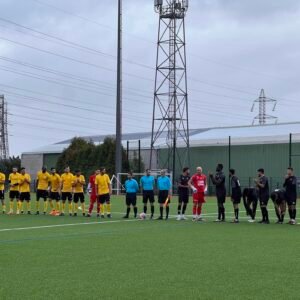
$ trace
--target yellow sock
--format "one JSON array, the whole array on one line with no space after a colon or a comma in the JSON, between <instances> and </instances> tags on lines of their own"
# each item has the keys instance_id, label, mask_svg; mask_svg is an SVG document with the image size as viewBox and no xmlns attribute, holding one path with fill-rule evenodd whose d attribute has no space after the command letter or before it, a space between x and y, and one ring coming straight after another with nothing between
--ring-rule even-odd
<instances>
[{"instance_id":1,"label":"yellow sock","mask_svg":"<svg viewBox=\"0 0 300 300\"><path fill-rule=\"evenodd\" d=\"M44 201L44 212L47 212L48 205L48 201L46 201L48 200Z\"/></svg>"},{"instance_id":2,"label":"yellow sock","mask_svg":"<svg viewBox=\"0 0 300 300\"><path fill-rule=\"evenodd\" d=\"M53 201L51 200L49 200L49 202L51 210L55 209L54 208Z\"/></svg>"},{"instance_id":3,"label":"yellow sock","mask_svg":"<svg viewBox=\"0 0 300 300\"><path fill-rule=\"evenodd\" d=\"M111 204L109 203L107 204L106 205L106 210L107 214L111 214Z\"/></svg>"},{"instance_id":4,"label":"yellow sock","mask_svg":"<svg viewBox=\"0 0 300 300\"><path fill-rule=\"evenodd\" d=\"M14 205L13 201L10 201L10 210L12 213L14 206Z\"/></svg>"},{"instance_id":5,"label":"yellow sock","mask_svg":"<svg viewBox=\"0 0 300 300\"><path fill-rule=\"evenodd\" d=\"M56 210L59 211L60 209L60 204L57 200L56 205Z\"/></svg>"},{"instance_id":6,"label":"yellow sock","mask_svg":"<svg viewBox=\"0 0 300 300\"><path fill-rule=\"evenodd\" d=\"M73 206L74 212L75 213L79 212L78 211L78 203L74 203L74 208Z\"/></svg>"},{"instance_id":7,"label":"yellow sock","mask_svg":"<svg viewBox=\"0 0 300 300\"><path fill-rule=\"evenodd\" d=\"M27 202L27 211L31 211L31 203L29 202Z\"/></svg>"},{"instance_id":8,"label":"yellow sock","mask_svg":"<svg viewBox=\"0 0 300 300\"><path fill-rule=\"evenodd\" d=\"M103 206L103 213L107 212L107 205L105 204L101 205Z\"/></svg>"},{"instance_id":9,"label":"yellow sock","mask_svg":"<svg viewBox=\"0 0 300 300\"><path fill-rule=\"evenodd\" d=\"M7 211L6 210L6 206L7 205L3 204L2 207L3 212Z\"/></svg>"},{"instance_id":10,"label":"yellow sock","mask_svg":"<svg viewBox=\"0 0 300 300\"><path fill-rule=\"evenodd\" d=\"M21 201L18 201L17 204L17 210L20 210L21 208L21 203L22 205Z\"/></svg>"},{"instance_id":11,"label":"yellow sock","mask_svg":"<svg viewBox=\"0 0 300 300\"><path fill-rule=\"evenodd\" d=\"M24 208L24 202L21 202L20 200L20 210L23 211L25 210L23 210Z\"/></svg>"},{"instance_id":12,"label":"yellow sock","mask_svg":"<svg viewBox=\"0 0 300 300\"><path fill-rule=\"evenodd\" d=\"M65 211L65 204L66 203L62 202L62 213L66 212Z\"/></svg>"},{"instance_id":13,"label":"yellow sock","mask_svg":"<svg viewBox=\"0 0 300 300\"><path fill-rule=\"evenodd\" d=\"M39 211L40 207L40 205L39 201L36 201L36 211Z\"/></svg>"},{"instance_id":14,"label":"yellow sock","mask_svg":"<svg viewBox=\"0 0 300 300\"><path fill-rule=\"evenodd\" d=\"M81 205L82 209L82 212L85 213L85 203L82 203Z\"/></svg>"},{"instance_id":15,"label":"yellow sock","mask_svg":"<svg viewBox=\"0 0 300 300\"><path fill-rule=\"evenodd\" d=\"M69 203L68 208L69 206L69 213L72 213L73 207L72 208L72 203Z\"/></svg>"},{"instance_id":16,"label":"yellow sock","mask_svg":"<svg viewBox=\"0 0 300 300\"><path fill-rule=\"evenodd\" d=\"M100 211L101 215L104 215L104 204L101 204L100 207Z\"/></svg>"}]
</instances>

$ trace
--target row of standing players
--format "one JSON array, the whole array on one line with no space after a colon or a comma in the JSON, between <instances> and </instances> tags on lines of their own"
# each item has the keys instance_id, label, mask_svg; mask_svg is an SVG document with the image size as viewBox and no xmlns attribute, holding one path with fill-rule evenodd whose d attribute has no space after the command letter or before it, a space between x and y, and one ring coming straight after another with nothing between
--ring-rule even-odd
<instances>
[{"instance_id":1,"label":"row of standing players","mask_svg":"<svg viewBox=\"0 0 300 300\"><path fill-rule=\"evenodd\" d=\"M290 218L289 224L296 224L297 180L293 173L293 169L288 167L286 177L283 185L284 189L278 189L270 194L268 179L265 175L263 169L258 169L258 178L254 180L255 187L245 188L242 194L239 180L232 168L229 173L231 180L231 199L233 204L235 217L233 223L239 223L239 206L242 197L250 222L255 222L256 208L259 201L263 219L259 223L269 224L269 218L267 206L270 196L273 201L278 219L277 223L283 223L287 204ZM46 214L48 206L48 198L51 209L51 214L64 216L66 201L68 201L69 214L77 216L79 201L84 216L86 214L85 207L84 187L86 183L85 179L80 170L76 170L73 176L68 166L60 177L55 168L51 168L51 173L47 173L47 168L43 167L37 175L37 183L36 214L39 214L40 208L39 200L44 198L44 214ZM182 174L178 180L178 213L177 220L186 220L185 213L189 199L190 189L193 193L193 221L202 221L202 207L205 202L205 196L207 189L207 178L202 172L202 168L198 166L196 174L190 176L189 168L184 168ZM132 205L134 212L134 216L137 217L137 193L140 187L143 195L143 215L147 215L147 205L149 201L151 210L150 219L154 217L154 196L155 180L150 170L146 170L146 174L140 180L140 186L130 172L125 183L127 212L123 218L128 218ZM90 205L86 216L90 217L96 203L97 216L104 217L104 211L106 207L107 217L111 217L110 197L112 193L110 180L104 168L100 168L89 178L88 190L90 194ZM31 177L22 167L19 174L17 168L13 168L12 172L9 176L9 187L10 209L8 214L13 214L14 199L17 199L17 214L24 213L23 203L27 202L27 213L31 214L30 201L30 189ZM210 178L216 187L216 193L218 208L218 217L216 222L225 222L225 209L224 205L226 198L225 176L222 164L218 164L215 174L208 173ZM166 220L169 216L169 206L172 194L172 187L170 179L166 175L166 171L162 170L157 182L158 198L160 209L160 215L157 219L163 219L163 211L166 210ZM0 193L4 214L6 211L4 197L5 175L0 172Z\"/></svg>"},{"instance_id":2,"label":"row of standing players","mask_svg":"<svg viewBox=\"0 0 300 300\"><path fill-rule=\"evenodd\" d=\"M37 173L36 188L36 214L40 215L40 199L44 199L44 204L43 213L46 214L48 209L49 202L51 210L50 214L64 216L65 212L66 203L68 203L68 212L70 216L77 216L79 205L81 203L82 214L86 216L84 188L86 181L80 170L76 170L74 175L70 172L70 168L66 167L63 174L61 176L57 173L55 168L51 168L50 174L45 166ZM31 214L31 178L25 168L21 168L19 173L17 168L13 168L12 172L8 177L10 206L8 214L14 214L14 200L17 204L16 210L16 214L24 214L25 210L29 214ZM104 208L109 219L111 215L110 196L112 192L110 179L106 172L105 168L100 168L90 179L88 190L91 191L90 196L91 200L87 215L90 216L94 206L97 202L97 214L104 217ZM2 204L2 211L6 214L5 197L4 193L6 181L5 175L0 171L0 197ZM24 206L26 203L26 209Z\"/></svg>"},{"instance_id":3,"label":"row of standing players","mask_svg":"<svg viewBox=\"0 0 300 300\"><path fill-rule=\"evenodd\" d=\"M254 187L246 188L242 191L239 179L234 169L230 169L229 173L231 190L231 200L233 204L234 216L233 223L239 223L239 207L242 198L250 223L255 222L257 204L259 201L262 217L260 224L270 224L269 218L268 205L270 197L274 204L275 212L278 219L276 224L283 224L287 206L290 219L288 223L292 225L296 224L297 181L293 173L293 168L289 167L286 174L282 189L276 189L270 194L269 181L266 176L263 168L257 169L258 175L253 183ZM190 170L186 167L183 171L177 182L178 188L178 213L177 220L186 220L185 213L189 199L190 189L193 193L193 221L203 221L202 214L202 207L205 202L205 195L207 191L207 177L203 173L201 167L198 167L194 175L190 177ZM209 177L216 188L216 193L218 212L218 216L215 222L225 222L225 204L227 192L226 189L226 178L224 173L222 164L218 164L216 168L215 174L209 173ZM158 219L163 219L163 209L166 208L166 219L168 219L169 213L169 207L172 189L170 181L163 170L157 181L158 197L158 201L160 205L160 215ZM143 192L144 214L147 214L147 202L150 201L151 213L150 218L153 218L154 212L154 186L155 182L150 170L146 170L146 175L141 178L140 185ZM129 218L130 206L136 207L136 194L132 189L128 192L128 186L132 181L132 173L125 184L127 193L126 197L127 211L125 218ZM134 184L138 188L137 183Z\"/></svg>"}]
</instances>

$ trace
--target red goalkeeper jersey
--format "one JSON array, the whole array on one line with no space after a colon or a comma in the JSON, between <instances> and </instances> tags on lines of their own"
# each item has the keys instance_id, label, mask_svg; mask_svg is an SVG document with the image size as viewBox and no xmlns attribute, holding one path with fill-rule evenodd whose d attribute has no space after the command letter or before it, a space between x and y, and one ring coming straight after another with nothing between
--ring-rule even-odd
<instances>
[{"instance_id":1,"label":"red goalkeeper jersey","mask_svg":"<svg viewBox=\"0 0 300 300\"><path fill-rule=\"evenodd\" d=\"M95 175L91 175L89 179L90 186L91 190L91 197L96 197L96 190L95 181L96 175L94 174Z\"/></svg>"},{"instance_id":2,"label":"red goalkeeper jersey","mask_svg":"<svg viewBox=\"0 0 300 300\"><path fill-rule=\"evenodd\" d=\"M207 180L206 175L202 174L200 174L202 175L196 174L192 176L192 182L193 186L197 189L198 192L204 193L206 185Z\"/></svg>"}]
</instances>

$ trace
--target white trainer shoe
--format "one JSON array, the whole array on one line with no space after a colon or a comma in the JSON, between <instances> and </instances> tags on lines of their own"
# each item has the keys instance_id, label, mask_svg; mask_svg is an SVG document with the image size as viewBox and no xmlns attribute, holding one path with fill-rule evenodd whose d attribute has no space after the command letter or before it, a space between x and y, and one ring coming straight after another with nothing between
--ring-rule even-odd
<instances>
[{"instance_id":1,"label":"white trainer shoe","mask_svg":"<svg viewBox=\"0 0 300 300\"><path fill-rule=\"evenodd\" d=\"M178 215L176 219L178 221L180 221L182 219L181 215Z\"/></svg>"}]
</instances>

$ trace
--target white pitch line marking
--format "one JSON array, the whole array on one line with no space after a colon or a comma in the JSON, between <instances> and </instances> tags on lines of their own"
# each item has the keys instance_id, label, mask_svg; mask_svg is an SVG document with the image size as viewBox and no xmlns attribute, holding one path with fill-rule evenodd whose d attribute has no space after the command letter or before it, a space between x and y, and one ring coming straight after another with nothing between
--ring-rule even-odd
<instances>
[{"instance_id":1,"label":"white pitch line marking","mask_svg":"<svg viewBox=\"0 0 300 300\"><path fill-rule=\"evenodd\" d=\"M30 227L16 228L12 228L0 229L0 232L17 231L28 230L41 229L50 228L67 227L85 225L89 225L104 224L115 223L141 221L138 219L135 219L131 220L118 220L102 222L92 222L78 223L66 224L50 225L40 226Z\"/></svg>"}]
</instances>

